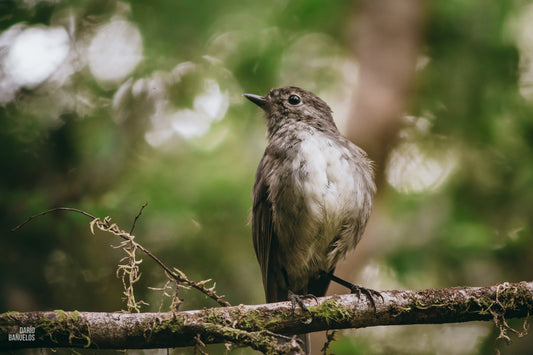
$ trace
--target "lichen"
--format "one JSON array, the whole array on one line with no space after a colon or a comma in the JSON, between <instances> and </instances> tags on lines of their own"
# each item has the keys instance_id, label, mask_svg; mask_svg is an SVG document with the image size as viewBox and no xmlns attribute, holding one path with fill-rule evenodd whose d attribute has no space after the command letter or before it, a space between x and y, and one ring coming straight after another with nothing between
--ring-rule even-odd
<instances>
[{"instance_id":1,"label":"lichen","mask_svg":"<svg viewBox=\"0 0 533 355\"><path fill-rule=\"evenodd\" d=\"M243 305L230 311L231 318L235 320L233 326L241 329L250 330L256 330L262 327L265 323L261 321L264 319L264 313L260 311L256 310L252 310L246 311Z\"/></svg>"},{"instance_id":2,"label":"lichen","mask_svg":"<svg viewBox=\"0 0 533 355\"><path fill-rule=\"evenodd\" d=\"M496 327L498 327L500 332L498 339L503 339L510 344L511 339L508 334L512 333L520 337L527 335L527 318L523 326L523 331L516 330L509 326L506 318L506 314L522 307L525 305L531 309L531 302L529 292L526 286L522 284L516 286L512 286L508 283L504 283L497 286L495 297L473 297L469 299L469 304L474 304L480 309L476 312L480 314L490 314Z\"/></svg>"},{"instance_id":3,"label":"lichen","mask_svg":"<svg viewBox=\"0 0 533 355\"><path fill-rule=\"evenodd\" d=\"M58 343L57 336L63 336L67 335L69 343L72 344L73 340L79 339L87 342L82 345L86 348L91 346L90 329L88 322L82 323L80 321L80 313L77 311L71 312L70 315L66 312L62 310L53 310L58 315L58 319L56 320L45 317L45 321L41 322L34 327L43 331L44 335L49 337L52 342Z\"/></svg>"}]
</instances>

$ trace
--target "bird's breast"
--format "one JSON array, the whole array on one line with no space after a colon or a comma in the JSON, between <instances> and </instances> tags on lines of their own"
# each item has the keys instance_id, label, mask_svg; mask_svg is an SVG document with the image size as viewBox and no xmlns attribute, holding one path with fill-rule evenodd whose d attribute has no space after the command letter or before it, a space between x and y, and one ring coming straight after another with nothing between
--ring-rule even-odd
<instances>
[{"instance_id":1,"label":"bird's breast","mask_svg":"<svg viewBox=\"0 0 533 355\"><path fill-rule=\"evenodd\" d=\"M294 187L294 192L301 195L301 200L305 205L307 211L312 218L319 220L329 220L334 221L346 213L345 209L353 209L354 196L356 187L352 157L350 151L333 139L321 134L307 134L301 141L298 147L298 151L292 159L292 177L291 182Z\"/></svg>"},{"instance_id":2,"label":"bird's breast","mask_svg":"<svg viewBox=\"0 0 533 355\"><path fill-rule=\"evenodd\" d=\"M362 200L360 196L364 188L360 183L353 154L348 147L335 138L316 131L304 131L297 136L297 144L290 144L291 149L284 155L279 157L276 166L281 167L278 174L273 175L270 184L270 195L273 201L273 214L275 226L283 255L301 261L287 266L289 277L293 274L295 278L309 270L328 270L332 261L327 256L332 244L339 236L342 230L356 218ZM351 242L346 243L355 246L355 241ZM354 233L350 238L357 238Z\"/></svg>"}]
</instances>

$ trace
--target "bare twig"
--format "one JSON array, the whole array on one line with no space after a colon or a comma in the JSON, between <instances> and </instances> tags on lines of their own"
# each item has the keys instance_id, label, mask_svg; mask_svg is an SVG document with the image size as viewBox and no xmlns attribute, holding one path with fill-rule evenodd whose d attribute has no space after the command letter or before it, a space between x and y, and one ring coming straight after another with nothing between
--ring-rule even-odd
<instances>
[{"instance_id":1,"label":"bare twig","mask_svg":"<svg viewBox=\"0 0 533 355\"><path fill-rule=\"evenodd\" d=\"M327 351L332 342L336 339L335 338L336 331L331 331L327 330L326 333L326 341L323 346L321 350L321 352L324 354L322 355L327 355Z\"/></svg>"},{"instance_id":2,"label":"bare twig","mask_svg":"<svg viewBox=\"0 0 533 355\"><path fill-rule=\"evenodd\" d=\"M11 229L12 232L16 231L35 218L52 212L61 211L67 211L80 213L93 219L96 219L96 217L84 211L75 208L61 207L56 207L58 208L53 208L48 210L29 217L27 220Z\"/></svg>"},{"instance_id":3,"label":"bare twig","mask_svg":"<svg viewBox=\"0 0 533 355\"><path fill-rule=\"evenodd\" d=\"M195 339L194 354L209 355L202 349L206 347L205 343L203 343L201 339L200 334L197 334L194 339Z\"/></svg>"},{"instance_id":4,"label":"bare twig","mask_svg":"<svg viewBox=\"0 0 533 355\"><path fill-rule=\"evenodd\" d=\"M193 288L205 294L223 306L230 306L230 303L224 300L222 296L217 295L214 290L214 286L210 288L205 287L205 284L211 281L211 280L196 282L189 280L183 272L176 268L172 270L168 267L154 255L140 244L133 241L136 246L156 262L166 273L169 277L179 283ZM126 240L130 240L132 236L128 233L122 230L115 223L111 224L111 219L107 216L103 221L97 218L91 222L91 230L94 234L93 227L95 225L100 229L104 231L110 232Z\"/></svg>"},{"instance_id":5,"label":"bare twig","mask_svg":"<svg viewBox=\"0 0 533 355\"><path fill-rule=\"evenodd\" d=\"M148 204L148 202L145 202L141 207L138 213L134 219L134 221L131 229L129 233L132 234L133 234L134 228L135 230L136 223L140 216L141 216L144 209Z\"/></svg>"},{"instance_id":6,"label":"bare twig","mask_svg":"<svg viewBox=\"0 0 533 355\"><path fill-rule=\"evenodd\" d=\"M134 241L132 236L128 233L122 230L115 223L111 224L111 219L107 216L103 221L98 218L94 219L91 223L91 231L93 231L93 226L95 225L100 229L116 235L135 244L135 246L141 250L156 262L166 273L169 277L179 283L193 288L203 293L223 306L230 306L230 303L226 301L214 291L214 287L208 288L204 285L212 280L196 282L189 280L183 272L176 268L172 270L168 267L154 255L140 244Z\"/></svg>"},{"instance_id":7,"label":"bare twig","mask_svg":"<svg viewBox=\"0 0 533 355\"><path fill-rule=\"evenodd\" d=\"M175 280L168 279L164 286L159 288L153 287L147 287L150 289L162 292L162 299L158 311L161 313L164 302L165 297L171 298L170 311L177 312L179 309L179 307L183 301L178 294L179 288ZM172 294L168 293L172 291Z\"/></svg>"},{"instance_id":8,"label":"bare twig","mask_svg":"<svg viewBox=\"0 0 533 355\"><path fill-rule=\"evenodd\" d=\"M119 245L128 253L128 259L130 262L128 267L123 267L121 272L126 272L130 281L136 282L138 278L135 272L138 264L134 257L134 250L139 249L147 255L159 265L165 272L170 279L180 284L196 289L215 301L222 306L230 306L230 303L224 300L224 296L219 296L215 291L215 282L211 288L206 286L211 280L207 280L196 282L189 280L185 274L180 270L176 268L171 269L167 266L147 249L135 241L133 235L123 230L116 224L111 222L111 217L106 217L102 220L84 211L75 208L59 207L29 217L26 221L11 230L15 231L19 229L34 218L59 210L78 212L91 218L90 229L93 234L95 225L100 230L111 233L123 239L128 243ZM136 217L136 221L146 205L145 203ZM130 308L130 303L133 299L128 297L128 308ZM130 293L127 289L127 285L125 292L127 298ZM180 303L173 300L172 304L175 305ZM132 287L132 283L128 284Z\"/></svg>"}]
</instances>

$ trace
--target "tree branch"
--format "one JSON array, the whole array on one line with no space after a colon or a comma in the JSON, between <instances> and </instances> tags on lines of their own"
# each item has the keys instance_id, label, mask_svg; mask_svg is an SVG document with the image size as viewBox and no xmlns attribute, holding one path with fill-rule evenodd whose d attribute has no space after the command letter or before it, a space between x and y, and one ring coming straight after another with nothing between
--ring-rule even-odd
<instances>
[{"instance_id":1,"label":"tree branch","mask_svg":"<svg viewBox=\"0 0 533 355\"><path fill-rule=\"evenodd\" d=\"M356 328L385 325L448 323L487 320L492 320L500 329L501 337L507 339L510 332L521 336L525 334L510 328L505 319L527 317L533 310L533 282L516 283L507 283L486 287L459 287L413 291L394 290L381 292L382 297L377 297L375 310L365 295L347 294L306 300L307 312L298 307L293 310L291 303L287 302L247 306L243 305L237 306L171 313L114 313L53 311L49 312L11 312L0 315L0 350L23 348L51 347L94 348L101 349L166 348L192 346L200 342L205 344L227 342L251 347L264 352L291 352L298 348L294 340L283 336L332 329Z\"/></svg>"}]
</instances>

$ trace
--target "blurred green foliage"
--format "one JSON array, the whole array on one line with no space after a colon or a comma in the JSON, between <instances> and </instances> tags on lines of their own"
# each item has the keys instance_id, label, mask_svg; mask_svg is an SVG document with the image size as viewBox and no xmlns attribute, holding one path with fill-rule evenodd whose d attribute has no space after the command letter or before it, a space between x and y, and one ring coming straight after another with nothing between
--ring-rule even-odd
<instances>
[{"instance_id":1,"label":"blurred green foliage","mask_svg":"<svg viewBox=\"0 0 533 355\"><path fill-rule=\"evenodd\" d=\"M4 33L18 24L68 27L73 47L81 55L68 63L79 62L64 81L52 78L33 87L20 87L0 108L0 198L0 282L0 312L59 309L93 311L114 311L123 309L121 285L114 272L123 253L108 246L120 242L105 233L90 234L86 217L62 211L38 218L13 234L8 230L31 215L58 206L76 207L102 218L108 215L127 231L144 201L149 203L136 225L137 240L170 266L179 268L195 281L212 278L231 304L263 302L260 274L253 250L248 222L255 169L264 148L264 123L255 106L243 103L241 92L264 93L273 86L299 85L327 96L346 83L339 59L350 61L351 29L357 7L351 1L279 0L268 2L240 1L92 1L1 1L0 30ZM527 71L533 56L518 38L528 22L533 22L533 9L526 1L436 1L427 4L421 57L426 58L417 73L417 85L408 114L426 119L431 129L408 138L426 152L447 151L456 166L438 188L410 193L400 192L392 186L381 186L378 207L385 230L378 253L370 257L382 269L391 269L391 287L415 288L478 285L532 279L533 241L533 102L527 94ZM124 79L109 83L94 77L87 65L87 46L101 25L117 19L130 22L139 28L143 39L142 60ZM343 338L331 346L336 354L371 353L434 353L440 342L429 340L423 347L409 341L421 333L440 340L445 336L427 326L394 333L385 342L377 333ZM206 88L206 79L216 82L229 106L222 117L211 117L206 132L191 137L174 128L178 123L163 121L168 115L199 110L198 98ZM160 292L147 289L165 284L164 274L149 258L143 258L141 281L136 286L138 297L151 303L144 311L157 311L164 299ZM479 325L463 343L462 353L490 353L495 336ZM216 304L197 293L182 289L183 309L210 307ZM501 350L505 353L528 353L532 336Z\"/></svg>"}]
</instances>

